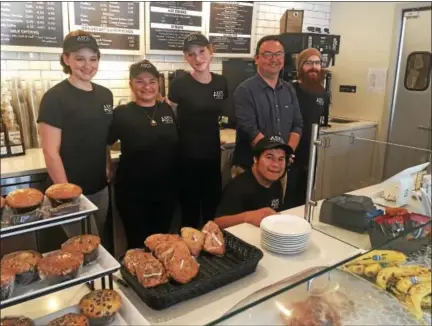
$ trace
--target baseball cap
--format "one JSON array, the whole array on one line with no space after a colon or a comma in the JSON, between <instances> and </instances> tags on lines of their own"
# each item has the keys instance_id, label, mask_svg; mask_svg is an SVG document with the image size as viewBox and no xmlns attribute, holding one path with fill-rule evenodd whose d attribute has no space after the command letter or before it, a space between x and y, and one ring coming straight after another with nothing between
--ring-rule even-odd
<instances>
[{"instance_id":1,"label":"baseball cap","mask_svg":"<svg viewBox=\"0 0 432 326\"><path fill-rule=\"evenodd\" d=\"M77 36L72 36L66 39L63 44L63 52L74 52L79 50L83 48L89 48L97 52L99 52L99 47L94 37L90 35L75 35Z\"/></svg>"},{"instance_id":2,"label":"baseball cap","mask_svg":"<svg viewBox=\"0 0 432 326\"><path fill-rule=\"evenodd\" d=\"M184 39L183 50L183 51L187 51L188 49L191 45L195 45L206 46L210 44L209 40L203 35L200 33L195 33L191 34Z\"/></svg>"},{"instance_id":3,"label":"baseball cap","mask_svg":"<svg viewBox=\"0 0 432 326\"><path fill-rule=\"evenodd\" d=\"M279 137L264 137L257 142L253 149L253 154L255 157L260 155L266 150L279 148L284 150L285 151L287 155L291 155L293 151L291 147L283 142L281 138Z\"/></svg>"},{"instance_id":4,"label":"baseball cap","mask_svg":"<svg viewBox=\"0 0 432 326\"><path fill-rule=\"evenodd\" d=\"M159 73L156 67L148 60L143 60L138 62L131 65L130 67L130 71L129 78L131 79L135 78L144 72L147 72L153 75L154 77L159 78Z\"/></svg>"}]
</instances>

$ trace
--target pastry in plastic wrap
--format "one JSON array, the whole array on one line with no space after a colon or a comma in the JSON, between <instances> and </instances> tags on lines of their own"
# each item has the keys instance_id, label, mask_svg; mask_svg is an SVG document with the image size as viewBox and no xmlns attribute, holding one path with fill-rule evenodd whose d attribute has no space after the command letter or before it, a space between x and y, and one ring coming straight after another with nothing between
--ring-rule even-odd
<instances>
[{"instance_id":1,"label":"pastry in plastic wrap","mask_svg":"<svg viewBox=\"0 0 432 326\"><path fill-rule=\"evenodd\" d=\"M139 265L146 262L148 260L154 259L154 258L151 253L145 252L144 250L140 249L131 249L126 252L126 253L123 259L126 268L131 274L135 276L136 274L136 270Z\"/></svg>"},{"instance_id":2,"label":"pastry in plastic wrap","mask_svg":"<svg viewBox=\"0 0 432 326\"><path fill-rule=\"evenodd\" d=\"M181 251L185 254L190 254L189 248L185 242L181 240L173 242L163 242L158 244L155 249L154 253L157 259L162 262L166 269L168 265L168 264L171 259L173 255L175 250Z\"/></svg>"},{"instance_id":3,"label":"pastry in plastic wrap","mask_svg":"<svg viewBox=\"0 0 432 326\"><path fill-rule=\"evenodd\" d=\"M120 310L121 306L121 296L114 290L105 289L101 290L96 290L91 292L87 294L80 300L79 304L79 308L82 314L88 318L91 325L108 325L112 323L115 319L116 314Z\"/></svg>"},{"instance_id":4,"label":"pastry in plastic wrap","mask_svg":"<svg viewBox=\"0 0 432 326\"><path fill-rule=\"evenodd\" d=\"M69 313L65 315L64 315L53 320L48 323L48 326L88 326L90 325L87 317L81 314L73 313Z\"/></svg>"},{"instance_id":5,"label":"pastry in plastic wrap","mask_svg":"<svg viewBox=\"0 0 432 326\"><path fill-rule=\"evenodd\" d=\"M171 258L167 264L167 269L170 277L179 283L184 284L188 283L198 275L199 269L199 265L195 259L190 253L189 251L186 251L180 248L175 248L173 254Z\"/></svg>"},{"instance_id":6,"label":"pastry in plastic wrap","mask_svg":"<svg viewBox=\"0 0 432 326\"><path fill-rule=\"evenodd\" d=\"M97 236L89 234L81 235L69 239L61 245L61 249L68 252L78 252L84 254L84 265L85 265L94 261L97 259L98 255L99 246L101 242L100 238Z\"/></svg>"},{"instance_id":7,"label":"pastry in plastic wrap","mask_svg":"<svg viewBox=\"0 0 432 326\"><path fill-rule=\"evenodd\" d=\"M74 202L81 196L82 192L82 188L77 185L69 183L64 183L62 184L55 184L51 186L45 191L45 195L46 195L50 202L52 207L56 207L63 204L67 203Z\"/></svg>"},{"instance_id":8,"label":"pastry in plastic wrap","mask_svg":"<svg viewBox=\"0 0 432 326\"><path fill-rule=\"evenodd\" d=\"M190 227L183 227L181 230L181 235L183 239L186 243L189 248L190 251L193 256L198 256L201 251L203 248L205 236L204 235L201 231L195 229Z\"/></svg>"},{"instance_id":9,"label":"pastry in plastic wrap","mask_svg":"<svg viewBox=\"0 0 432 326\"><path fill-rule=\"evenodd\" d=\"M2 267L0 271L0 300L5 300L9 298L12 294L14 289L15 281L15 272L11 269L10 268Z\"/></svg>"},{"instance_id":10,"label":"pastry in plastic wrap","mask_svg":"<svg viewBox=\"0 0 432 326\"><path fill-rule=\"evenodd\" d=\"M79 270L83 263L84 259L83 254L76 252L72 253L61 250L56 251L48 254L41 259L38 264L39 275L42 280L46 280L50 284L55 284L64 282L74 278L78 275Z\"/></svg>"},{"instance_id":11,"label":"pastry in plastic wrap","mask_svg":"<svg viewBox=\"0 0 432 326\"><path fill-rule=\"evenodd\" d=\"M224 255L225 251L225 241L222 233L218 226L213 221L209 221L204 226L202 231L205 235L205 239L203 249L207 252L214 255Z\"/></svg>"},{"instance_id":12,"label":"pastry in plastic wrap","mask_svg":"<svg viewBox=\"0 0 432 326\"><path fill-rule=\"evenodd\" d=\"M167 274L164 267L160 261L153 257L145 261L139 263L139 264L136 268L136 275L140 283L143 287L148 288L154 287L168 282Z\"/></svg>"},{"instance_id":13,"label":"pastry in plastic wrap","mask_svg":"<svg viewBox=\"0 0 432 326\"><path fill-rule=\"evenodd\" d=\"M18 316L20 317L5 317L1 319L0 324L2 326L34 326L34 325L33 321L29 318L22 316Z\"/></svg>"},{"instance_id":14,"label":"pastry in plastic wrap","mask_svg":"<svg viewBox=\"0 0 432 326\"><path fill-rule=\"evenodd\" d=\"M15 272L16 276L16 283L21 285L25 285L29 284L38 279L38 275L37 266L39 262L42 258L41 254L35 251L31 250L24 250L11 253L4 256L1 261L1 268L7 268L11 269Z\"/></svg>"},{"instance_id":15,"label":"pastry in plastic wrap","mask_svg":"<svg viewBox=\"0 0 432 326\"><path fill-rule=\"evenodd\" d=\"M163 242L174 242L182 239L181 238L180 236L176 234L154 234L148 237L147 237L145 241L144 242L145 246L151 251L153 252L157 246L159 244Z\"/></svg>"},{"instance_id":16,"label":"pastry in plastic wrap","mask_svg":"<svg viewBox=\"0 0 432 326\"><path fill-rule=\"evenodd\" d=\"M22 214L27 213L41 207L42 201L43 203L44 196L42 192L36 189L30 188L24 189L18 189L11 192L7 195L6 200L7 205L11 208L14 214Z\"/></svg>"}]
</instances>

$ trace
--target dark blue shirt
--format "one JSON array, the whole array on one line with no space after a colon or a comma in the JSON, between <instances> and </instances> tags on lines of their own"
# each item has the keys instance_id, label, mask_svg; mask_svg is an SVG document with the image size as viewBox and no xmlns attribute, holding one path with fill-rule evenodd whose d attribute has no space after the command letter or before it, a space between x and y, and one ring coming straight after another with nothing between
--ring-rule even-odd
<instances>
[{"instance_id":1,"label":"dark blue shirt","mask_svg":"<svg viewBox=\"0 0 432 326\"><path fill-rule=\"evenodd\" d=\"M251 141L261 132L264 136L273 137L280 137L287 144L290 133L295 133L302 134L302 118L294 87L289 83L280 79L274 89L270 86L257 74L257 75L246 80L239 85L234 93L235 101L235 112L237 128L236 137L236 146L233 158L233 165L237 165L247 168L253 164Z\"/></svg>"}]
</instances>

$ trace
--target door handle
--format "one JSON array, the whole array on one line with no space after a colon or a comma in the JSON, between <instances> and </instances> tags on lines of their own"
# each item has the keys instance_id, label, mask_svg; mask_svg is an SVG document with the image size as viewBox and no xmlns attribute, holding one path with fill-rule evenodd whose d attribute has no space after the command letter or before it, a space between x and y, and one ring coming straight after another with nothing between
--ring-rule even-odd
<instances>
[{"instance_id":1,"label":"door handle","mask_svg":"<svg viewBox=\"0 0 432 326\"><path fill-rule=\"evenodd\" d=\"M432 132L432 128L430 127L422 126L424 125L420 125L419 124L418 129L426 131Z\"/></svg>"}]
</instances>

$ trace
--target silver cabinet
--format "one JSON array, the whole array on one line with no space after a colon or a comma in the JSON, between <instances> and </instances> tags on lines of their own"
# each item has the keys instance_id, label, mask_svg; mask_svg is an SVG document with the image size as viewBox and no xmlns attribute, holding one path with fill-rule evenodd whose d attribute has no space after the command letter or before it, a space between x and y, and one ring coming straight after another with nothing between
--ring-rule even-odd
<instances>
[{"instance_id":1,"label":"silver cabinet","mask_svg":"<svg viewBox=\"0 0 432 326\"><path fill-rule=\"evenodd\" d=\"M354 190L365 187L373 183L373 169L375 149L375 144L371 141L366 140L375 140L376 136L376 127L330 134L322 134L320 137L322 143L318 150L318 154L315 189L315 200L333 197Z\"/></svg>"}]
</instances>

